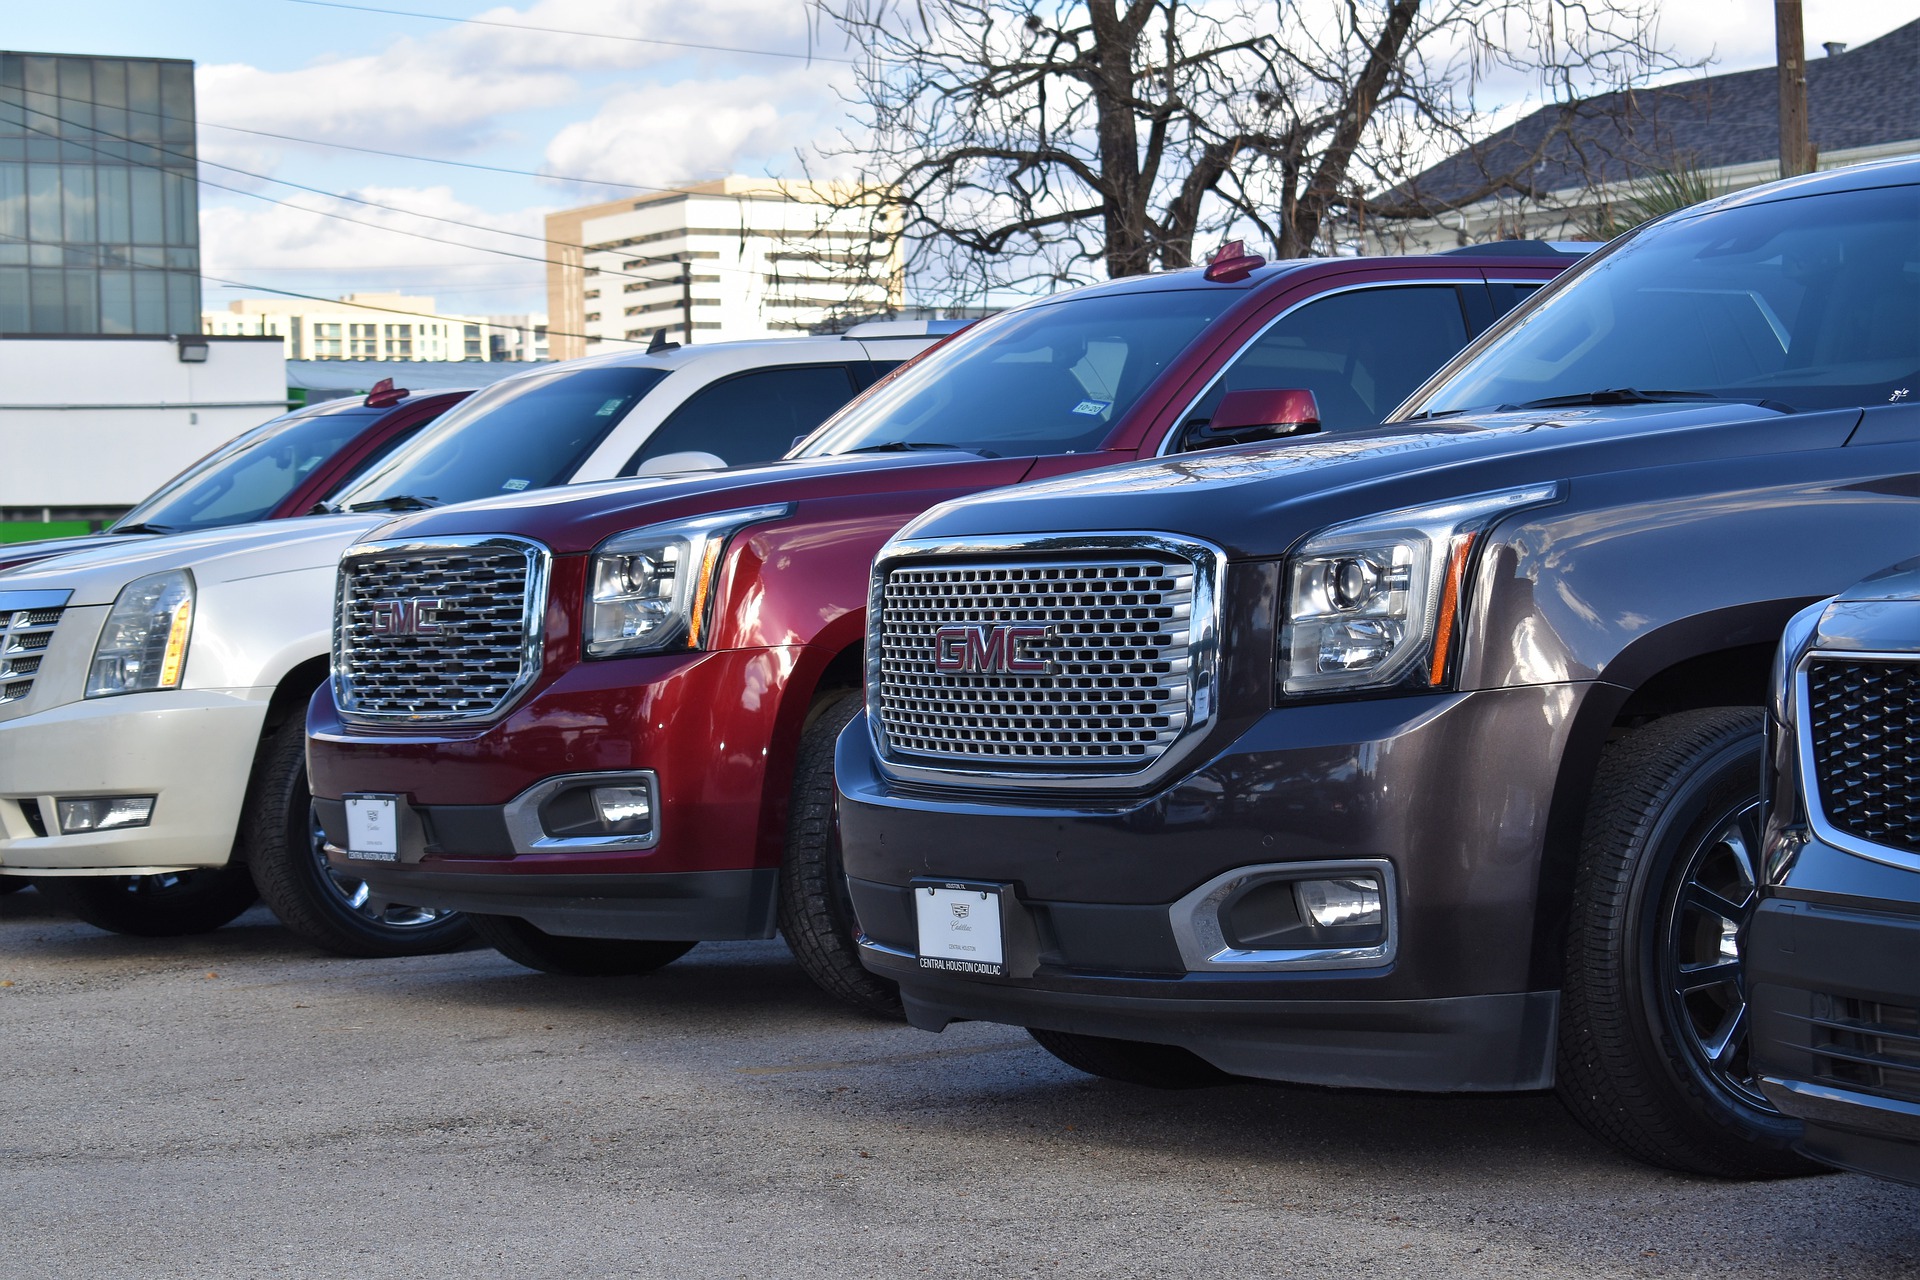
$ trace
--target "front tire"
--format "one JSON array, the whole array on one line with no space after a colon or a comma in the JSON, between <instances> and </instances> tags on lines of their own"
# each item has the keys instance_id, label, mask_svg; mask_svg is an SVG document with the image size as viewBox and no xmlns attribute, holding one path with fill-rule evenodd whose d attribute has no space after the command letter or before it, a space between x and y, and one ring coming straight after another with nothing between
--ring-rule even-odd
<instances>
[{"instance_id":1,"label":"front tire","mask_svg":"<svg viewBox=\"0 0 1920 1280\"><path fill-rule=\"evenodd\" d=\"M1029 1035L1057 1059L1088 1074L1125 1083L1162 1090L1179 1090L1212 1087L1232 1082L1234 1078L1188 1050L1176 1046L1123 1040L1028 1027Z\"/></svg>"},{"instance_id":2,"label":"front tire","mask_svg":"<svg viewBox=\"0 0 1920 1280\"><path fill-rule=\"evenodd\" d=\"M698 944L688 941L654 941L563 936L551 934L518 917L472 914L466 917L480 940L525 967L557 975L582 977L637 976L652 972L681 957Z\"/></svg>"},{"instance_id":3,"label":"front tire","mask_svg":"<svg viewBox=\"0 0 1920 1280\"><path fill-rule=\"evenodd\" d=\"M1684 1172L1728 1178L1781 1178L1820 1170L1789 1150L1801 1127L1769 1106L1756 1087L1748 1053L1749 1032L1740 941L1756 900L1762 713L1749 709L1717 708L1684 712L1661 719L1606 746L1596 777L1570 909L1559 1033L1558 1093L1576 1118L1596 1136L1648 1163Z\"/></svg>"},{"instance_id":4,"label":"front tire","mask_svg":"<svg viewBox=\"0 0 1920 1280\"><path fill-rule=\"evenodd\" d=\"M896 1020L904 1014L897 985L866 970L859 960L856 922L841 855L836 812L833 767L836 740L862 707L861 692L847 689L821 705L802 734L796 764L786 845L779 885L779 928L802 971L824 992L863 1011Z\"/></svg>"},{"instance_id":5,"label":"front tire","mask_svg":"<svg viewBox=\"0 0 1920 1280\"><path fill-rule=\"evenodd\" d=\"M30 882L26 878L0 875L0 896L16 893L28 887Z\"/></svg>"},{"instance_id":6,"label":"front tire","mask_svg":"<svg viewBox=\"0 0 1920 1280\"><path fill-rule=\"evenodd\" d=\"M227 866L139 876L50 877L33 880L36 889L55 906L102 930L141 937L178 937L210 932L234 920L256 901L259 895L244 863L232 863Z\"/></svg>"},{"instance_id":7,"label":"front tire","mask_svg":"<svg viewBox=\"0 0 1920 1280\"><path fill-rule=\"evenodd\" d=\"M296 716L281 725L269 739L249 793L242 820L243 842L259 891L281 922L304 941L336 954L358 958L385 958L442 953L465 945L474 933L463 915L455 912L384 901L365 882L331 869L324 851L324 838L313 813L306 768L304 723Z\"/></svg>"}]
</instances>

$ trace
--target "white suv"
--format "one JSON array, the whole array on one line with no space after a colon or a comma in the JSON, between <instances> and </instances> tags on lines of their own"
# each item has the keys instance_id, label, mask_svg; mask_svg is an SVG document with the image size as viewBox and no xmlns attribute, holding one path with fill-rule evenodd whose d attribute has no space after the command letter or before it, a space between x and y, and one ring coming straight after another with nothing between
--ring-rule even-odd
<instances>
[{"instance_id":1,"label":"white suv","mask_svg":"<svg viewBox=\"0 0 1920 1280\"><path fill-rule=\"evenodd\" d=\"M63 556L0 575L0 874L23 876L86 921L113 931L166 936L220 927L261 895L295 933L338 954L424 954L461 943L469 926L457 915L372 899L365 885L329 872L309 812L304 755L305 706L326 677L333 583L340 553L398 511L579 482L726 466L777 458L858 392L933 343L940 326L882 324L833 337L658 348L530 369L472 396L368 473L326 513Z\"/></svg>"}]
</instances>

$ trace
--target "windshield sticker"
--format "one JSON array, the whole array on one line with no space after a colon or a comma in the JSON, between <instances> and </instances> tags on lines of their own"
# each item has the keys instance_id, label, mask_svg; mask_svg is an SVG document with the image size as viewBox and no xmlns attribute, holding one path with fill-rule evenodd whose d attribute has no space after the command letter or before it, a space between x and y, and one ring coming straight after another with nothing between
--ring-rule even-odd
<instances>
[{"instance_id":1,"label":"windshield sticker","mask_svg":"<svg viewBox=\"0 0 1920 1280\"><path fill-rule=\"evenodd\" d=\"M594 416L610 416L615 413L624 401L624 396L606 400Z\"/></svg>"},{"instance_id":2,"label":"windshield sticker","mask_svg":"<svg viewBox=\"0 0 1920 1280\"><path fill-rule=\"evenodd\" d=\"M1111 409L1112 402L1108 400L1087 399L1080 402L1071 411L1076 414L1095 416L1104 414Z\"/></svg>"},{"instance_id":3,"label":"windshield sticker","mask_svg":"<svg viewBox=\"0 0 1920 1280\"><path fill-rule=\"evenodd\" d=\"M501 487L505 491L523 491L530 487L530 481L526 479L515 478L507 480Z\"/></svg>"}]
</instances>

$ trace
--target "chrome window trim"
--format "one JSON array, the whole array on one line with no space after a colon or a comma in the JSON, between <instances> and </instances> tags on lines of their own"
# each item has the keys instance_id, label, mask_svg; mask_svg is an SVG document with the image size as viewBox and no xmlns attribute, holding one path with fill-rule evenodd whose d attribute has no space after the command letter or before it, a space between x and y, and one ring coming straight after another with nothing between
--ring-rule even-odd
<instances>
[{"instance_id":1,"label":"chrome window trim","mask_svg":"<svg viewBox=\"0 0 1920 1280\"><path fill-rule=\"evenodd\" d=\"M355 544L343 552L336 573L336 587L330 655L330 681L337 710L344 722L369 725L471 723L495 719L510 710L541 672L544 644L544 625L550 579L551 553L547 547L533 540L510 535L477 535L430 539L374 540ZM364 554L394 554L468 551L482 549L512 549L526 556L528 577L523 599L520 675L491 707L475 712L425 715L407 712L365 712L349 710L351 684L344 665L343 638L346 604L346 566L351 559Z\"/></svg>"},{"instance_id":2,"label":"chrome window trim","mask_svg":"<svg viewBox=\"0 0 1920 1280\"><path fill-rule=\"evenodd\" d=\"M1338 861L1253 864L1221 873L1191 891L1169 907L1170 922L1178 950L1188 972L1263 972L1377 968L1392 964L1397 953L1398 931L1397 886L1392 865L1382 858ZM1237 949L1226 942L1218 917L1218 907L1248 880L1272 878L1290 881L1330 878L1364 872L1381 880L1386 931L1383 941L1372 946L1267 950Z\"/></svg>"},{"instance_id":3,"label":"chrome window trim","mask_svg":"<svg viewBox=\"0 0 1920 1280\"><path fill-rule=\"evenodd\" d=\"M658 778L653 770L630 770L559 775L536 783L503 806L502 815L516 854L555 852L626 851L651 849L659 843L661 827ZM642 834L562 837L549 835L540 821L539 807L560 791L595 785L637 785L647 788L653 819L652 830Z\"/></svg>"},{"instance_id":4,"label":"chrome window trim","mask_svg":"<svg viewBox=\"0 0 1920 1280\"><path fill-rule=\"evenodd\" d=\"M1180 435L1182 426L1195 407L1233 367L1270 329L1299 310L1329 297L1364 290L1377 290L1402 287L1443 286L1457 288L1464 285L1511 284L1531 283L1544 285L1551 281L1496 280L1483 276L1463 276L1362 282L1316 293L1295 303L1272 317L1242 344L1177 414L1152 457L1178 456L1185 451L1173 448ZM1471 345L1477 336L1469 332L1466 345ZM1468 325L1463 313L1463 328Z\"/></svg>"},{"instance_id":5,"label":"chrome window trim","mask_svg":"<svg viewBox=\"0 0 1920 1280\"><path fill-rule=\"evenodd\" d=\"M1796 741L1801 797L1813 835L1819 840L1842 851L1887 866L1910 871L1920 871L1920 855L1872 843L1834 827L1825 814L1816 776L1809 706L1809 667L1819 659L1894 664L1920 665L1920 655L1896 652L1814 649L1802 655L1795 667L1791 713Z\"/></svg>"},{"instance_id":6,"label":"chrome window trim","mask_svg":"<svg viewBox=\"0 0 1920 1280\"><path fill-rule=\"evenodd\" d=\"M1225 550L1203 540L1147 530L1098 534L1038 534L896 540L881 549L870 576L865 664L868 730L881 772L892 780L950 787L961 785L1008 791L1145 790L1175 771L1218 715L1218 667L1222 606L1221 588L1227 560ZM1128 772L989 770L959 762L946 767L901 762L889 749L874 700L879 681L882 598L888 573L898 562L948 556L1001 557L1013 555L1068 556L1139 553L1145 550L1188 561L1195 571L1190 619L1188 721L1180 737L1145 767Z\"/></svg>"}]
</instances>

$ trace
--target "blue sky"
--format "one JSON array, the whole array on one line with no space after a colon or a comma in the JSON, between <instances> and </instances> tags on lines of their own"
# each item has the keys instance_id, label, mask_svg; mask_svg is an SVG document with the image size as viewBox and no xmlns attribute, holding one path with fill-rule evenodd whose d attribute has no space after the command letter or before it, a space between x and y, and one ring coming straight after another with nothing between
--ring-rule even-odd
<instances>
[{"instance_id":1,"label":"blue sky","mask_svg":"<svg viewBox=\"0 0 1920 1280\"><path fill-rule=\"evenodd\" d=\"M205 180L436 237L429 240L320 217L213 187L202 190L203 263L207 274L329 296L350 291L400 290L433 295L444 310L482 314L544 309L543 270L537 263L487 254L475 245L540 256L541 215L552 209L618 197L622 190L458 169L278 141L214 127L236 125L307 138L500 166L660 185L727 174L797 173L797 154L847 123L836 93L848 84L846 66L444 23L275 0L82 0L51 4L11 0L0 44L16 50L189 58L197 63L202 159L278 179L498 230L472 230L338 202L209 165ZM489 6L463 0L364 0L381 8L805 53L808 7L800 0L533 0ZM1719 70L1763 65L1772 59L1772 4L1765 0L1664 0L1661 36L1684 58L1716 57ZM1861 42L1920 16L1920 0L1807 0L1807 40ZM210 308L246 292L208 285Z\"/></svg>"}]
</instances>

